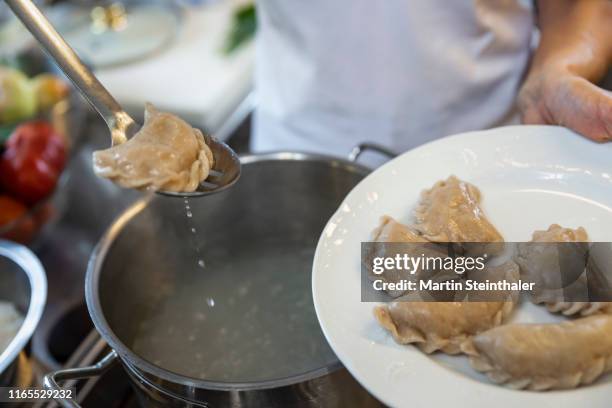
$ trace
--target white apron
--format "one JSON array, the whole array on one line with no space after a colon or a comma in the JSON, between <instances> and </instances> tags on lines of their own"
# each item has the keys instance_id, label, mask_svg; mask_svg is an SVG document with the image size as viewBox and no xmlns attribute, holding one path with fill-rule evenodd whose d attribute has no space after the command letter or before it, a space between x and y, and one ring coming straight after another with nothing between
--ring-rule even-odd
<instances>
[{"instance_id":1,"label":"white apron","mask_svg":"<svg viewBox=\"0 0 612 408\"><path fill-rule=\"evenodd\" d=\"M399 151L404 151L428 141L458 132L487 128L517 122L515 97L528 64L534 28L533 2L517 0L261 0L257 2L259 23L255 80L257 101L252 148L256 151L287 149L318 152L345 156L352 146L364 140L379 143Z\"/></svg>"}]
</instances>

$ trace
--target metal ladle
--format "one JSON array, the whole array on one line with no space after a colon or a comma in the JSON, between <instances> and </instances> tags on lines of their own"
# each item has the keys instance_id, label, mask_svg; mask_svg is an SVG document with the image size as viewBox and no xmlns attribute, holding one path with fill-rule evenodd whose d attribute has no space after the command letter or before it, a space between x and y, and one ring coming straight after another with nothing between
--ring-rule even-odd
<instances>
[{"instance_id":1,"label":"metal ladle","mask_svg":"<svg viewBox=\"0 0 612 408\"><path fill-rule=\"evenodd\" d=\"M125 142L138 131L140 125L132 119L85 65L37 7L30 0L5 0L8 5L46 51L105 121L111 132L111 145L114 146ZM197 191L190 192L157 191L157 193L169 196L190 198L213 194L222 191L234 184L239 178L241 169L240 162L235 152L225 144L209 136L205 136L206 142L211 149L215 160L214 165L208 178L199 185Z\"/></svg>"}]
</instances>

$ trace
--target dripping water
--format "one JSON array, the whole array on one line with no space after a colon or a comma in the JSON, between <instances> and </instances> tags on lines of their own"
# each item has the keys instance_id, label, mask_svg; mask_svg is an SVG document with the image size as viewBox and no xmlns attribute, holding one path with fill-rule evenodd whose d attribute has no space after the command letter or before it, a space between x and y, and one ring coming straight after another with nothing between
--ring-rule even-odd
<instances>
[{"instance_id":1,"label":"dripping water","mask_svg":"<svg viewBox=\"0 0 612 408\"><path fill-rule=\"evenodd\" d=\"M190 204L189 199L185 197L184 201L185 209L185 213L187 218L188 226L192 235L193 240L196 254L196 266L201 269L205 269L206 264L201 255L200 247L200 243L199 236L197 228L193 219L193 213Z\"/></svg>"}]
</instances>

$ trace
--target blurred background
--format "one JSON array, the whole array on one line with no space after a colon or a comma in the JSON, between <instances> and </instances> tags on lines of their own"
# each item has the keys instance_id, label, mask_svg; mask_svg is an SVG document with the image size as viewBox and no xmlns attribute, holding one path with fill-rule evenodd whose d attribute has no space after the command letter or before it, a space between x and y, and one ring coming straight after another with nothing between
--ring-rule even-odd
<instances>
[{"instance_id":1,"label":"blurred background","mask_svg":"<svg viewBox=\"0 0 612 408\"><path fill-rule=\"evenodd\" d=\"M255 29L254 5L249 0L190 0L102 1L70 0L66 1L37 1L38 5L85 62L91 66L102 82L127 110L136 117L142 116L144 101L150 101L162 109L174 112L192 123L213 131L222 124L250 90L253 61L253 49L251 39ZM16 63L37 46L33 38L13 16L5 4L0 4L0 57L4 63Z\"/></svg>"}]
</instances>

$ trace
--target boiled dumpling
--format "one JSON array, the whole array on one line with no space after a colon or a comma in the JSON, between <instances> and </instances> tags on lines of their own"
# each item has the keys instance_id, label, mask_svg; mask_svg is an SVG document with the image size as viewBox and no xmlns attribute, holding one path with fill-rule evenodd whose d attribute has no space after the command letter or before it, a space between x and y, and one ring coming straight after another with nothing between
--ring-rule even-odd
<instances>
[{"instance_id":1,"label":"boiled dumpling","mask_svg":"<svg viewBox=\"0 0 612 408\"><path fill-rule=\"evenodd\" d=\"M561 313L568 316L579 314L583 316L609 310L609 304L604 302L579 302L565 301L564 298L576 299L588 297L588 293L585 264L589 238L585 229L580 227L576 229L566 228L553 223L546 231L534 231L531 242L518 244L515 260L520 267L522 278L526 281L535 283L535 287L531 294L533 303L544 304L548 310L554 313ZM560 243L553 246L549 243Z\"/></svg>"},{"instance_id":2,"label":"boiled dumpling","mask_svg":"<svg viewBox=\"0 0 612 408\"><path fill-rule=\"evenodd\" d=\"M415 229L421 233L427 240L438 242L453 242L464 243L471 242L476 244L466 245L466 249L471 255L484 253L495 254L503 251L503 239L501 235L486 217L480 205L481 195L477 187L451 175L448 179L438 182L431 188L422 192L419 204L414 212L416 219ZM486 245L479 245L475 243L497 243Z\"/></svg>"},{"instance_id":3,"label":"boiled dumpling","mask_svg":"<svg viewBox=\"0 0 612 408\"><path fill-rule=\"evenodd\" d=\"M212 152L206 143L202 133L175 115L158 111L150 104L146 104L144 125L133 137L125 142L107 149L94 152L93 158L95 175L107 178L121 186L127 188L181 192L191 192L196 190L199 184L207 178L214 163Z\"/></svg>"},{"instance_id":4,"label":"boiled dumpling","mask_svg":"<svg viewBox=\"0 0 612 408\"><path fill-rule=\"evenodd\" d=\"M414 292L409 295L391 303L376 307L374 311L375 316L381 326L388 330L399 344L414 344L426 353L431 353L439 350L449 354L456 354L460 352L460 345L470 337L503 323L510 314L514 307L515 296L509 293L507 301L500 301L486 302L481 301L443 302L419 302L414 299L423 299L425 295ZM518 268L512 261L497 267L490 267L498 271L491 271L491 276L497 276L510 282L518 280Z\"/></svg>"},{"instance_id":5,"label":"boiled dumpling","mask_svg":"<svg viewBox=\"0 0 612 408\"><path fill-rule=\"evenodd\" d=\"M492 381L518 389L541 390L573 388L583 384L590 384L603 374L612 370L612 315L597 315L555 324L511 324L497 327L479 334L468 340L461 347L462 351L469 355L472 367L478 371L486 373Z\"/></svg>"},{"instance_id":6,"label":"boiled dumpling","mask_svg":"<svg viewBox=\"0 0 612 408\"><path fill-rule=\"evenodd\" d=\"M435 244L430 243L414 230L413 228L398 222L390 216L383 216L380 220L380 224L373 230L370 241L380 243L375 246L366 247L372 252L364 253L365 266L368 273L368 277L371 281L378 280L389 283L396 283L402 280L409 280L416 281L425 277L421 267L412 274L408 271L404 270L387 269L381 274L375 274L372 270L372 260L376 257L393 257L397 254L402 254L406 253L412 256L420 256L425 254L433 256L441 256L441 249L433 248ZM401 296L406 291L398 290L387 290L387 293L393 297ZM438 271L428 271L428 277L437 272Z\"/></svg>"}]
</instances>

